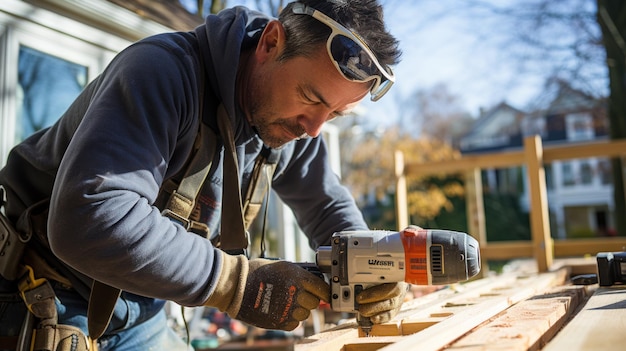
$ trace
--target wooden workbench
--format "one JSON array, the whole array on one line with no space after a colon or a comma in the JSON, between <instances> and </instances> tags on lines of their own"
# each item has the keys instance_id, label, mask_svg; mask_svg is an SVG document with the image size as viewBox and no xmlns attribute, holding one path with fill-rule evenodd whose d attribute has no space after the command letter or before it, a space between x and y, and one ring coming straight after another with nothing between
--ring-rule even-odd
<instances>
[{"instance_id":1,"label":"wooden workbench","mask_svg":"<svg viewBox=\"0 0 626 351\"><path fill-rule=\"evenodd\" d=\"M504 350L508 351L523 350L573 351L626 350L625 336L626 328L626 286L600 287L596 285L574 286L568 282L573 267L562 267L543 274L518 272L488 277L467 283L452 286L405 303L401 312L392 321L374 327L369 337L361 336L355 322L350 322L298 341L294 347L296 351L318 350L331 351L360 351L379 350L383 351L432 350Z\"/></svg>"},{"instance_id":2,"label":"wooden workbench","mask_svg":"<svg viewBox=\"0 0 626 351\"><path fill-rule=\"evenodd\" d=\"M581 310L548 344L543 350L548 351L597 351L626 350L626 284L607 287L599 287L593 294Z\"/></svg>"}]
</instances>

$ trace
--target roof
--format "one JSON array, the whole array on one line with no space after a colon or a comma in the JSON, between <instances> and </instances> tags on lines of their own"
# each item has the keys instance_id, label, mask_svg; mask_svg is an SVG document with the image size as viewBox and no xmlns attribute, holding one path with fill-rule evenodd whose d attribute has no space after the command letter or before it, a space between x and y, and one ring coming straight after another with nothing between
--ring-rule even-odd
<instances>
[{"instance_id":1,"label":"roof","mask_svg":"<svg viewBox=\"0 0 626 351\"><path fill-rule=\"evenodd\" d=\"M575 111L573 112L588 110L592 109L601 103L601 99L595 98L579 90L574 89L568 84L560 81L556 96L550 104L547 111L547 114L563 114Z\"/></svg>"},{"instance_id":2,"label":"roof","mask_svg":"<svg viewBox=\"0 0 626 351\"><path fill-rule=\"evenodd\" d=\"M171 0L106 0L133 12L143 18L151 20L178 31L187 31L191 30L204 22L200 16L190 13L181 5L179 1Z\"/></svg>"}]
</instances>

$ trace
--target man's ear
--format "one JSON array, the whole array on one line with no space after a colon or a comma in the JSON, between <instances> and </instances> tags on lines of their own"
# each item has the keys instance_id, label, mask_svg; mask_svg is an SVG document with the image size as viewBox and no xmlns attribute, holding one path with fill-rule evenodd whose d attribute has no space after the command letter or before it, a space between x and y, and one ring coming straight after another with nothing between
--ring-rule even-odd
<instances>
[{"instance_id":1,"label":"man's ear","mask_svg":"<svg viewBox=\"0 0 626 351\"><path fill-rule=\"evenodd\" d=\"M266 26L259 40L255 53L259 61L263 61L270 58L276 58L283 51L285 40L285 31L283 26L278 20L271 20Z\"/></svg>"}]
</instances>

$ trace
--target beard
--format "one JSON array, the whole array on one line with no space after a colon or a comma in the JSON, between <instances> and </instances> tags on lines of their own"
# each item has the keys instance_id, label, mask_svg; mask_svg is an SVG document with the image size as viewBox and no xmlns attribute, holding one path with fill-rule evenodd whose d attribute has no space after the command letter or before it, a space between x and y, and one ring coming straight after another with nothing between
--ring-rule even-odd
<instances>
[{"instance_id":1,"label":"beard","mask_svg":"<svg viewBox=\"0 0 626 351\"><path fill-rule=\"evenodd\" d=\"M307 135L303 127L296 122L285 118L280 118L276 116L271 105L266 105L262 109L258 104L254 104L249 112L250 114L251 124L255 129L257 133L262 140L264 144L271 148L277 149L280 148L290 141L299 139ZM290 137L286 134L292 134L295 137Z\"/></svg>"},{"instance_id":2,"label":"beard","mask_svg":"<svg viewBox=\"0 0 626 351\"><path fill-rule=\"evenodd\" d=\"M254 126L260 138L262 139L263 143L271 148L277 149L282 147L287 143L291 141L300 139L306 135L300 126L293 126L288 123L283 118L269 123L256 123ZM289 134L297 135L299 136L290 138L285 136L284 130L288 131Z\"/></svg>"}]
</instances>

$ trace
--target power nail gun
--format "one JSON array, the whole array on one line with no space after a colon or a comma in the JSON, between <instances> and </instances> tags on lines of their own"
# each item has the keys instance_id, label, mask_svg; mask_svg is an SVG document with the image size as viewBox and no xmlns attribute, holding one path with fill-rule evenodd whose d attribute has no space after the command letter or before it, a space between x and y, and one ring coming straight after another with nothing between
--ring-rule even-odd
<instances>
[{"instance_id":1,"label":"power nail gun","mask_svg":"<svg viewBox=\"0 0 626 351\"><path fill-rule=\"evenodd\" d=\"M329 278L331 289L331 306L334 311L356 313L359 327L368 336L373 324L368 318L359 316L356 295L362 290L374 285L403 281L417 285L444 285L466 280L476 275L480 270L480 258L478 242L472 237L464 233L445 230L430 230L412 227L399 232L387 231L349 231L335 233L331 239L331 246L323 246L318 249L316 255L316 267Z\"/></svg>"}]
</instances>

